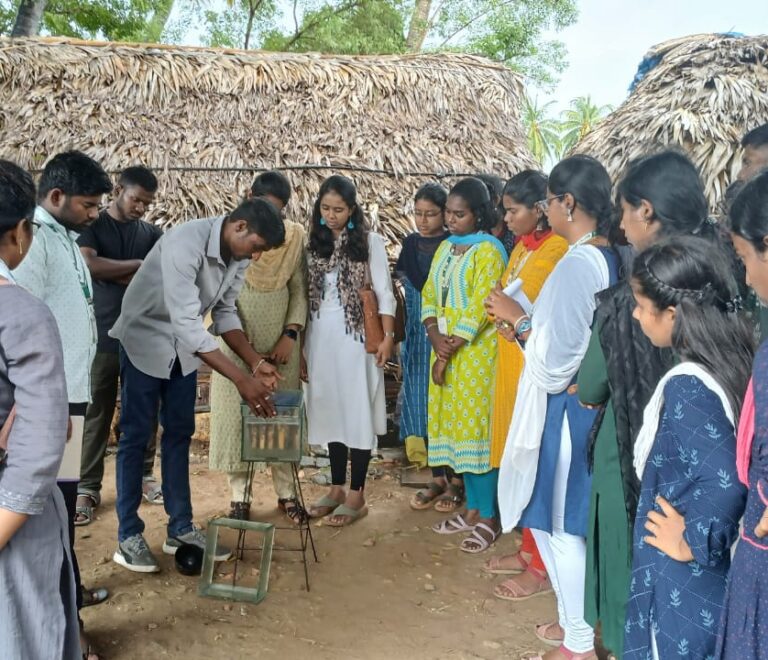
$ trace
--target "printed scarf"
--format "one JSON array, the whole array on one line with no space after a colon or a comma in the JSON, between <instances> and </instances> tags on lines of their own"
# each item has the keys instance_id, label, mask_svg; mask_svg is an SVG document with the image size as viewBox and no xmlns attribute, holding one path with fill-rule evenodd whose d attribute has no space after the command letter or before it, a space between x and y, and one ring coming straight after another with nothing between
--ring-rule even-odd
<instances>
[{"instance_id":1,"label":"printed scarf","mask_svg":"<svg viewBox=\"0 0 768 660\"><path fill-rule=\"evenodd\" d=\"M318 317L321 303L325 295L325 275L337 270L337 284L339 295L344 312L346 334L352 334L358 339L362 340L364 333L363 311L358 292L365 285L366 267L367 262L359 262L351 260L348 253L348 232L343 232L336 241L332 255L328 258L323 258L309 250L308 256L309 286L309 296L310 312L313 316Z\"/></svg>"}]
</instances>

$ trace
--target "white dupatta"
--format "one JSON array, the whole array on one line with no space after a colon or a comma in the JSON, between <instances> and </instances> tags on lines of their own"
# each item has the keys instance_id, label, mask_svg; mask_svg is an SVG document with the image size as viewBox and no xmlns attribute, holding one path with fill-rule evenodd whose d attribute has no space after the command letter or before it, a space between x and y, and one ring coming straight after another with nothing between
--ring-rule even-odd
<instances>
[{"instance_id":1,"label":"white dupatta","mask_svg":"<svg viewBox=\"0 0 768 660\"><path fill-rule=\"evenodd\" d=\"M542 436L546 416L548 395L560 393L568 387L577 372L587 348L596 304L595 295L610 284L610 274L605 258L598 248L590 245L583 245L571 249L559 262L545 283L535 303L532 318L532 331L525 345L525 364L519 385L511 424L500 468L498 494L502 528L507 533L517 525L524 510L528 504L535 484Z\"/></svg>"},{"instance_id":2,"label":"white dupatta","mask_svg":"<svg viewBox=\"0 0 768 660\"><path fill-rule=\"evenodd\" d=\"M643 413L643 423L634 445L634 457L633 464L638 478L642 480L645 466L656 436L664 403L664 389L667 383L675 376L684 375L694 376L703 382L704 386L717 395L721 402L727 418L736 429L735 417L730 403L722 387L701 365L691 362L683 362L669 370L661 379Z\"/></svg>"}]
</instances>

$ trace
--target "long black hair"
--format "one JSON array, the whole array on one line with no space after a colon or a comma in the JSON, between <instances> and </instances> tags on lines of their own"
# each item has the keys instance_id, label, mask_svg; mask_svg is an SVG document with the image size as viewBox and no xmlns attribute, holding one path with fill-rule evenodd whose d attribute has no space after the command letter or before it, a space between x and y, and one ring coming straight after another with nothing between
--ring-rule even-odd
<instances>
[{"instance_id":1,"label":"long black hair","mask_svg":"<svg viewBox=\"0 0 768 660\"><path fill-rule=\"evenodd\" d=\"M362 262L368 260L368 227L360 205L358 204L356 187L350 179L341 175L332 175L322 183L313 209L309 241L309 250L322 258L329 258L334 252L334 238L330 229L321 223L321 200L328 192L333 192L339 195L347 206L353 211L349 219L354 227L346 229L348 236L348 241L346 246L347 254L352 261Z\"/></svg>"},{"instance_id":2,"label":"long black hair","mask_svg":"<svg viewBox=\"0 0 768 660\"><path fill-rule=\"evenodd\" d=\"M580 208L588 215L596 220L598 234L602 236L608 236L614 215L614 206L611 199L612 186L610 177L604 166L595 158L585 155L575 155L562 160L554 167L549 176L548 185L549 191L554 195L560 196L570 193L574 198L576 207Z\"/></svg>"},{"instance_id":3,"label":"long black hair","mask_svg":"<svg viewBox=\"0 0 768 660\"><path fill-rule=\"evenodd\" d=\"M749 180L739 192L730 209L730 228L732 232L750 243L759 254L765 253L767 247L765 241L766 236L768 236L768 170Z\"/></svg>"},{"instance_id":4,"label":"long black hair","mask_svg":"<svg viewBox=\"0 0 768 660\"><path fill-rule=\"evenodd\" d=\"M651 219L660 222L659 237L679 235L697 235L716 240L719 234L713 221L709 221L709 207L705 194L703 182L696 167L687 156L677 150L665 150L660 152L642 157L630 163L617 188L618 195L634 208L638 208L644 199L652 205L654 214Z\"/></svg>"},{"instance_id":5,"label":"long black hair","mask_svg":"<svg viewBox=\"0 0 768 660\"><path fill-rule=\"evenodd\" d=\"M684 360L694 362L702 366L722 385L735 414L739 412L751 371L754 348L753 334L747 321L739 314L740 306L737 284L724 254L708 240L692 236L679 236L661 241L640 254L634 261L632 275L633 287L653 302L657 309L676 308L676 313L672 339L672 349Z\"/></svg>"},{"instance_id":6,"label":"long black hair","mask_svg":"<svg viewBox=\"0 0 768 660\"><path fill-rule=\"evenodd\" d=\"M490 232L497 224L497 219L496 211L487 186L479 179L475 177L467 177L456 183L449 192L449 196L457 196L464 200L474 216L476 221L476 230Z\"/></svg>"},{"instance_id":7,"label":"long black hair","mask_svg":"<svg viewBox=\"0 0 768 660\"><path fill-rule=\"evenodd\" d=\"M538 214L538 230L544 230L550 227L546 215L536 204L547 196L547 190L548 178L543 172L529 169L521 171L508 180L503 189L503 196L507 196L530 210L536 210Z\"/></svg>"}]
</instances>

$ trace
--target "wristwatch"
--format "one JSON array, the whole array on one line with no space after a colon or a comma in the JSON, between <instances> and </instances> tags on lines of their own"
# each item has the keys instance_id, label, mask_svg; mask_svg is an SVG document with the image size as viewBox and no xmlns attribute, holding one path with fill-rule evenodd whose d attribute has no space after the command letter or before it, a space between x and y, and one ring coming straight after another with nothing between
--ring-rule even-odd
<instances>
[{"instance_id":1,"label":"wristwatch","mask_svg":"<svg viewBox=\"0 0 768 660\"><path fill-rule=\"evenodd\" d=\"M290 338L295 341L298 339L298 333L299 332L294 329L290 328L285 328L283 331L282 335Z\"/></svg>"}]
</instances>

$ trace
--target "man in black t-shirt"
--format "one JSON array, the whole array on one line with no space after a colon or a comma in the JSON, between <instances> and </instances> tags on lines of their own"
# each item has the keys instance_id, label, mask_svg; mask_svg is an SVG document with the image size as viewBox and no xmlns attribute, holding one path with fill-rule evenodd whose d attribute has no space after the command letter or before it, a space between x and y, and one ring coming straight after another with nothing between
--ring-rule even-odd
<instances>
[{"instance_id":1,"label":"man in black t-shirt","mask_svg":"<svg viewBox=\"0 0 768 660\"><path fill-rule=\"evenodd\" d=\"M94 303L98 335L97 348L91 371L91 386L92 400L86 412L81 463L81 478L78 488L78 495L76 525L87 525L93 520L93 508L99 504L104 468L104 459L116 403L119 374L119 342L107 335L120 314L122 302L127 286L149 252L163 234L159 228L141 219L153 201L158 185L155 175L148 168L137 166L128 168L121 173L111 203L100 214L97 220L81 233L78 243L91 274L94 286ZM145 456L144 481L144 497L152 503L162 504L162 491L153 477L153 467L155 456L154 436Z\"/></svg>"}]
</instances>

